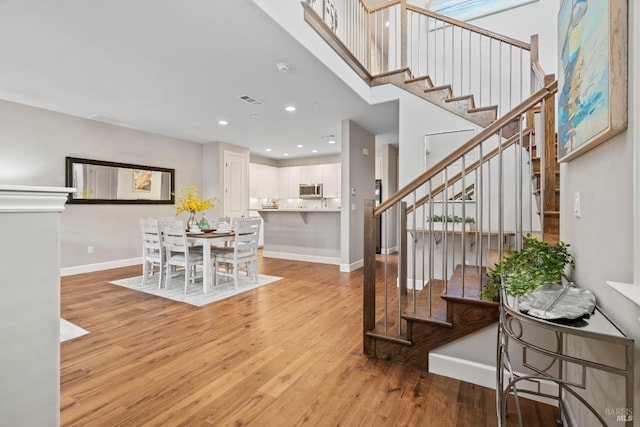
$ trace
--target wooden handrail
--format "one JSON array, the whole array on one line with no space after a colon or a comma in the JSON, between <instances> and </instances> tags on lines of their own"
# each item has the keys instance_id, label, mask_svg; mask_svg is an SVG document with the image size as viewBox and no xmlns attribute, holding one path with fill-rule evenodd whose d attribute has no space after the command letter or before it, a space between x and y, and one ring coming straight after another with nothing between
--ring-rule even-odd
<instances>
[{"instance_id":1,"label":"wooden handrail","mask_svg":"<svg viewBox=\"0 0 640 427\"><path fill-rule=\"evenodd\" d=\"M407 4L407 9L445 22L452 25L463 28L475 33L483 35L487 37L507 43L511 45L519 47L525 50L531 50L531 44L521 41L496 33L487 30L440 14L431 11L423 8Z\"/></svg>"},{"instance_id":2,"label":"wooden handrail","mask_svg":"<svg viewBox=\"0 0 640 427\"><path fill-rule=\"evenodd\" d=\"M533 73L535 74L536 78L540 83L544 85L546 76L540 64L537 60L533 60L531 65Z\"/></svg>"},{"instance_id":3,"label":"wooden handrail","mask_svg":"<svg viewBox=\"0 0 640 427\"><path fill-rule=\"evenodd\" d=\"M460 172L448 180L447 185L443 184L440 185L431 191L431 198L445 190L446 187L462 179L462 172ZM504 142L502 145L503 150L509 147L519 139L520 134L515 134ZM500 153L500 148L496 148L482 158L483 163L491 159ZM465 168L465 175L481 166L480 160L477 160ZM416 201L415 208L417 208L428 202L430 198L428 194L427 194ZM523 136L533 134L533 128L528 128L523 131ZM414 205L407 206L407 214L411 213L414 209Z\"/></svg>"},{"instance_id":4,"label":"wooden handrail","mask_svg":"<svg viewBox=\"0 0 640 427\"><path fill-rule=\"evenodd\" d=\"M552 83L540 89L509 112L495 121L478 134L428 170L417 177L383 202L374 210L374 215L378 216L404 198L434 176L441 172L441 170L448 166L482 142L496 133L503 127L550 95L557 93L557 80Z\"/></svg>"},{"instance_id":5,"label":"wooden handrail","mask_svg":"<svg viewBox=\"0 0 640 427\"><path fill-rule=\"evenodd\" d=\"M331 31L322 18L306 1L301 1L305 15L305 19L310 26L335 50L338 51L348 65L364 80L370 84L371 80L371 75L364 65L357 59L349 49L339 38L333 31Z\"/></svg>"},{"instance_id":6,"label":"wooden handrail","mask_svg":"<svg viewBox=\"0 0 640 427\"><path fill-rule=\"evenodd\" d=\"M371 12L371 8L366 4L365 4L364 0L359 0L360 6L364 9L369 13Z\"/></svg>"},{"instance_id":7,"label":"wooden handrail","mask_svg":"<svg viewBox=\"0 0 640 427\"><path fill-rule=\"evenodd\" d=\"M407 2L404 0L394 0L379 6L368 8L368 11L371 13L377 12L381 10L395 6Z\"/></svg>"},{"instance_id":8,"label":"wooden handrail","mask_svg":"<svg viewBox=\"0 0 640 427\"><path fill-rule=\"evenodd\" d=\"M405 5L406 9L447 23L490 38L527 50L531 50L531 44L505 36L462 21L451 18L423 8L406 3L406 0L394 0L390 2L376 7L366 8L369 13L372 13L398 5Z\"/></svg>"}]
</instances>

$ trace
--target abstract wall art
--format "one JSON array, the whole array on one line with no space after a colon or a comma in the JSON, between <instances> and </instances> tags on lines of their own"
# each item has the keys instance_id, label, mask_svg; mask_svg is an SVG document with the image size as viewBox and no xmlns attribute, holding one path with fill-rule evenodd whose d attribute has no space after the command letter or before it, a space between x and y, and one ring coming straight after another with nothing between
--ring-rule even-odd
<instances>
[{"instance_id":1,"label":"abstract wall art","mask_svg":"<svg viewBox=\"0 0 640 427\"><path fill-rule=\"evenodd\" d=\"M558 124L558 158L560 162L571 160L627 128L627 0L563 0L558 15L558 65L559 69Z\"/></svg>"}]
</instances>

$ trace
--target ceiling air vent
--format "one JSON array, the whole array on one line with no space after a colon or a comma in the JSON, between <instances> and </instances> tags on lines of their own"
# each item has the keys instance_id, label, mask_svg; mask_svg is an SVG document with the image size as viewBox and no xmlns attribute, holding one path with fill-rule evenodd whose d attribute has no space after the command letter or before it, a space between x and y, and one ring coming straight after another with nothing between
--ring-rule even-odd
<instances>
[{"instance_id":1,"label":"ceiling air vent","mask_svg":"<svg viewBox=\"0 0 640 427\"><path fill-rule=\"evenodd\" d=\"M246 102L256 106L265 104L265 103L255 98L248 95L242 95L238 98Z\"/></svg>"}]
</instances>

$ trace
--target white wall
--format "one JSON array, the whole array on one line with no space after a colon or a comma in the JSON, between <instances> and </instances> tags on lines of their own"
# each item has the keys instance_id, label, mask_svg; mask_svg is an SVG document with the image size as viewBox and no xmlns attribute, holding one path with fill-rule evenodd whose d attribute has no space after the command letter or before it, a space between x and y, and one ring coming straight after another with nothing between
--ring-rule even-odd
<instances>
[{"instance_id":1,"label":"white wall","mask_svg":"<svg viewBox=\"0 0 640 427\"><path fill-rule=\"evenodd\" d=\"M634 233L638 235L638 212L634 212L634 199L639 193L634 188L634 157L638 157L640 130L640 99L633 95L638 93L638 66L640 59L636 51L640 45L640 33L637 28L640 18L640 11L637 2L629 2L629 73L629 104L628 129L590 151L561 166L561 239L571 244L576 260L574 279L579 286L589 289L595 294L599 304L617 324L630 333L636 342L635 361L635 402L634 419L639 420L640 402L640 383L637 379L640 372L640 308L607 286L606 281L633 283L634 273L640 254L634 251ZM597 354L601 357L616 357L614 350L597 344L571 341L568 350L583 354ZM620 396L621 387L602 389L593 386L586 394L588 400L611 405L611 399ZM581 214L579 218L573 214L575 192L580 192ZM584 419L584 412L575 404L573 408L579 421ZM636 180L635 186L640 185Z\"/></svg>"},{"instance_id":2,"label":"white wall","mask_svg":"<svg viewBox=\"0 0 640 427\"><path fill-rule=\"evenodd\" d=\"M470 21L472 24L512 38L526 42L530 42L530 35L539 34L539 61L544 71L548 74L554 74L557 69L557 39L556 16L559 9L560 0L539 0L539 1L492 15Z\"/></svg>"},{"instance_id":3,"label":"white wall","mask_svg":"<svg viewBox=\"0 0 640 427\"><path fill-rule=\"evenodd\" d=\"M398 157L399 153L397 148L390 144L386 144L381 147L382 167L381 175L382 177L382 201L386 200L399 189L398 182ZM383 252L391 253L397 251L397 231L395 225L397 223L396 210L390 210L388 219L385 217L386 224L381 225L382 229L381 246Z\"/></svg>"},{"instance_id":4,"label":"white wall","mask_svg":"<svg viewBox=\"0 0 640 427\"><path fill-rule=\"evenodd\" d=\"M129 129L5 101L0 101L0 149L0 184L47 186L65 186L65 156L69 156L171 168L175 168L176 190L184 189L193 184L200 187L202 183L202 145L190 142ZM68 205L61 217L61 268L117 261L141 257L138 218L175 216L173 205ZM87 246L94 246L94 253L87 254Z\"/></svg>"},{"instance_id":5,"label":"white wall","mask_svg":"<svg viewBox=\"0 0 640 427\"><path fill-rule=\"evenodd\" d=\"M425 171L424 154L424 135L429 134L469 128L477 129L477 127L466 120L412 94L399 90L399 141L399 186L402 187L407 184L417 176ZM431 165L442 159L447 154L444 148L438 152L429 155L429 161ZM452 151L468 140L458 140L454 146L453 144L448 148Z\"/></svg>"},{"instance_id":6,"label":"white wall","mask_svg":"<svg viewBox=\"0 0 640 427\"><path fill-rule=\"evenodd\" d=\"M342 123L341 139L342 143L342 188L341 235L341 271L351 271L362 266L364 252L363 247L364 237L364 199L373 200L375 185L375 137L352 121L345 119ZM368 150L368 154L364 155L363 150ZM351 194L354 189L356 194Z\"/></svg>"}]
</instances>

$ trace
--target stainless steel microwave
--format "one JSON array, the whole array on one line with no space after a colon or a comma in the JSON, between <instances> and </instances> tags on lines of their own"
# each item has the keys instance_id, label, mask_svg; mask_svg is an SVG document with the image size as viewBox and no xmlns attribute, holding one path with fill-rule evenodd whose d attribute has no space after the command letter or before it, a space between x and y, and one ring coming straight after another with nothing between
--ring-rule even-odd
<instances>
[{"instance_id":1,"label":"stainless steel microwave","mask_svg":"<svg viewBox=\"0 0 640 427\"><path fill-rule=\"evenodd\" d=\"M302 199L321 199L323 196L323 184L299 184L299 197Z\"/></svg>"}]
</instances>

